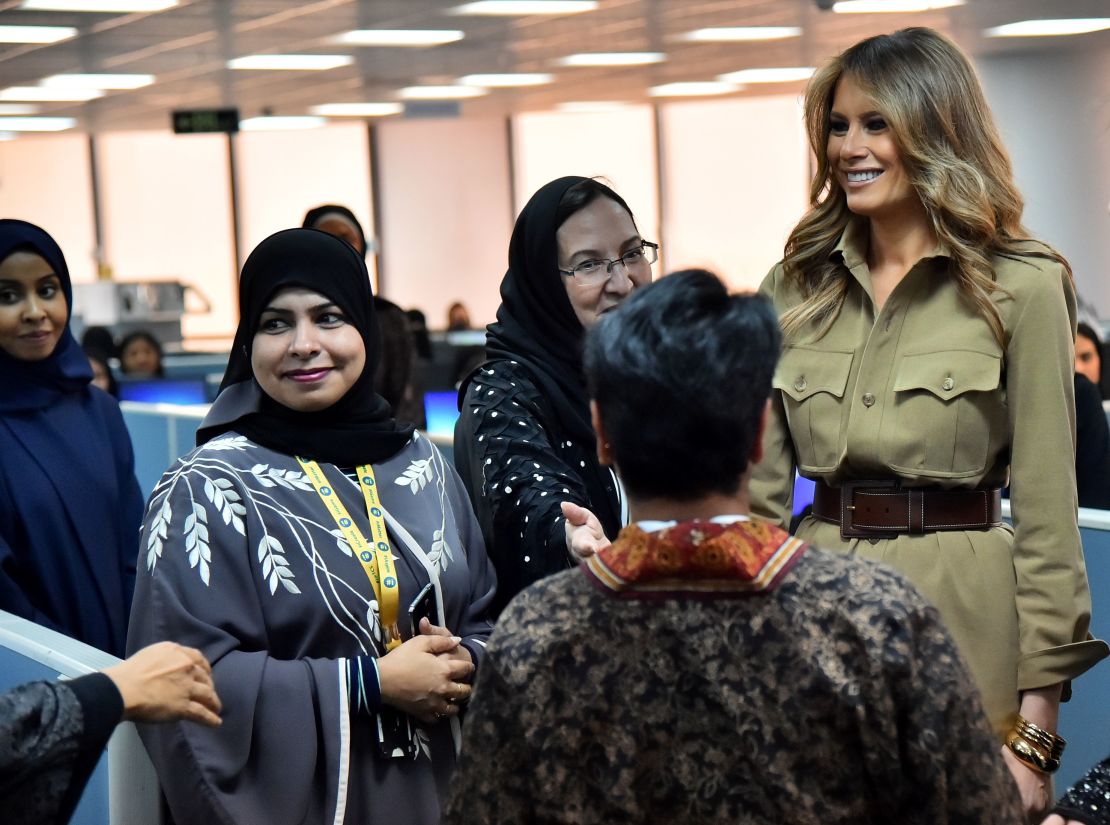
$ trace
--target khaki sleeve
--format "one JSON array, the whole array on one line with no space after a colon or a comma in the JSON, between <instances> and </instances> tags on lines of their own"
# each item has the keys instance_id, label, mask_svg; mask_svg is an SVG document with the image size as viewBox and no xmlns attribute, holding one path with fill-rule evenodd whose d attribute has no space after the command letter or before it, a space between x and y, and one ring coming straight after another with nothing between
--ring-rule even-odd
<instances>
[{"instance_id":1,"label":"khaki sleeve","mask_svg":"<svg viewBox=\"0 0 1110 825\"><path fill-rule=\"evenodd\" d=\"M1075 295L1069 276L1060 265L1052 264L1016 293L1006 352L1006 385L1011 433L1011 503L1015 531L1014 560L1019 628L1018 688L1022 690L1044 687L1076 677L1108 654L1105 643L1089 639L1091 602L1077 523L1077 499L1074 462L1075 448L1074 371Z\"/></svg>"},{"instance_id":2,"label":"khaki sleeve","mask_svg":"<svg viewBox=\"0 0 1110 825\"><path fill-rule=\"evenodd\" d=\"M794 447L785 414L781 390L772 389L767 423L763 438L763 456L760 462L753 467L749 490L751 509L754 516L771 522L784 529L788 529L792 512L795 469ZM780 304L778 293L782 278L782 264L778 263L764 280L759 290L760 294L771 300L780 317L784 308Z\"/></svg>"}]
</instances>

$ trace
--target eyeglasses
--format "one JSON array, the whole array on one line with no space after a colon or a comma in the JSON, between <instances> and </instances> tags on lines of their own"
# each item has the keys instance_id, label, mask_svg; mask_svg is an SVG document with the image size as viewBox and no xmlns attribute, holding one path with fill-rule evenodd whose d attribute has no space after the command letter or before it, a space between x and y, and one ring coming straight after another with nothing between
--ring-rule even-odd
<instances>
[{"instance_id":1,"label":"eyeglasses","mask_svg":"<svg viewBox=\"0 0 1110 825\"><path fill-rule=\"evenodd\" d=\"M597 286L608 280L617 265L621 265L628 271L649 266L657 261L659 245L648 241L642 241L639 245L616 259L589 259L568 270L559 269L560 274L573 277L581 286Z\"/></svg>"}]
</instances>

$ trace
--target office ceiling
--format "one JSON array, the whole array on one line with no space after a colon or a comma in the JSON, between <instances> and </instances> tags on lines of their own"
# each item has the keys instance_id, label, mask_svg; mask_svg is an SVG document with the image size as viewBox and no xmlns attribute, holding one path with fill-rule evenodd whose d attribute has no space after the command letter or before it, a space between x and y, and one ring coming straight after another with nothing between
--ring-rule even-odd
<instances>
[{"instance_id":1,"label":"office ceiling","mask_svg":"<svg viewBox=\"0 0 1110 825\"><path fill-rule=\"evenodd\" d=\"M116 91L92 102L36 104L40 114L78 117L78 127L90 130L168 128L171 109L237 106L244 118L264 113L303 115L315 104L396 100L401 87L452 82L461 75L497 72L551 72L555 81L542 86L494 90L487 96L460 103L462 116L541 110L569 101L646 101L649 87L680 81L713 80L718 74L756 67L813 65L863 37L911 25L928 25L947 32L976 55L1008 50L1059 48L1110 48L1110 31L1065 38L990 39L982 35L983 28L1029 18L1107 16L1110 0L968 0L964 6L915 14L836 14L818 9L816 0L602 0L595 11L562 16L474 17L450 13L463 0L182 0L178 6L158 13L114 14L31 11L21 9L19 0L0 0L0 25L74 26L79 36L53 45L0 44L0 87L33 85L49 75L78 72L144 73L157 76L153 85L130 91ZM353 29L403 29L462 29L463 40L435 47L403 48L347 46L335 42L336 36ZM259 53L350 54L354 64L325 71L242 71L226 68L230 58ZM727 26L797 26L801 36L777 41L724 44L685 42L680 36L694 29ZM656 51L666 53L665 62L637 67L585 68L560 66L557 61L568 54L601 51ZM741 96L801 90L802 82L748 87Z\"/></svg>"}]
</instances>

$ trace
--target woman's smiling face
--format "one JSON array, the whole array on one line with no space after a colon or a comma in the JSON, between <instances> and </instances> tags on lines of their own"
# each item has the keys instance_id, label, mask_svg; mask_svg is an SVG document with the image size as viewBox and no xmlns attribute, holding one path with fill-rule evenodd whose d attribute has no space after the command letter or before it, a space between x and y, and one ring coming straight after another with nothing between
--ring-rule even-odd
<instances>
[{"instance_id":1,"label":"woman's smiling face","mask_svg":"<svg viewBox=\"0 0 1110 825\"><path fill-rule=\"evenodd\" d=\"M262 312L252 343L251 362L255 377L264 392L275 401L290 409L301 412L317 412L328 408L343 398L361 376L366 363L366 352L359 329L348 323L342 310L327 296L305 288L285 288L276 293Z\"/></svg>"},{"instance_id":2,"label":"woman's smiling face","mask_svg":"<svg viewBox=\"0 0 1110 825\"><path fill-rule=\"evenodd\" d=\"M0 264L0 348L13 358L23 361L39 361L48 357L55 349L65 328L68 316L68 309L59 276L45 259L31 251L16 251L6 257Z\"/></svg>"}]
</instances>

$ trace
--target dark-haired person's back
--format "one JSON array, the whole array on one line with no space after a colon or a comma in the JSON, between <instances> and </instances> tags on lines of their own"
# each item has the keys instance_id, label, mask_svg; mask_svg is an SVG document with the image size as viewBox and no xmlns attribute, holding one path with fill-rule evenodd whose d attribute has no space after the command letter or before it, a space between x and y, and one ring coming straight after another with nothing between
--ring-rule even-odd
<instances>
[{"instance_id":1,"label":"dark-haired person's back","mask_svg":"<svg viewBox=\"0 0 1110 825\"><path fill-rule=\"evenodd\" d=\"M729 295L715 276L696 270L670 276L641 291L589 332L585 357L601 461L616 467L629 497L632 521L611 545L580 565L530 586L508 605L489 643L475 689L445 823L1005 823L1021 821L1019 801L969 675L935 610L902 576L888 568L811 549L775 526L748 519L748 465L759 458L768 397L780 340L775 314L761 298Z\"/></svg>"}]
</instances>

